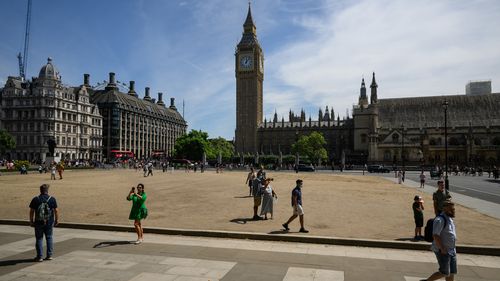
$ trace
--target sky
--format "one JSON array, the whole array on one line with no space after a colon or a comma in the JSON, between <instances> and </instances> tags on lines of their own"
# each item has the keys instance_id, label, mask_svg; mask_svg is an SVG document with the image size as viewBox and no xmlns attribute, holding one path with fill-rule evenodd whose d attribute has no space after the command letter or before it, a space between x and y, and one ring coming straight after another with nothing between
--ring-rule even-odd
<instances>
[{"instance_id":1,"label":"sky","mask_svg":"<svg viewBox=\"0 0 500 281\"><path fill-rule=\"evenodd\" d=\"M302 109L315 120L319 109L328 106L343 118L358 101L360 84L363 77L370 83L372 72L376 73L379 99L388 98L464 94L466 82L491 79L493 92L500 92L500 0L397 0L252 0L251 7L258 38L264 53L264 118L271 119L275 111L287 120L290 108L297 113ZM144 87L150 87L153 98L162 91L166 104L172 96L181 115L184 101L184 115L190 129L207 131L211 138L220 136L230 140L234 138L236 111L235 48L241 37L248 8L248 0L93 0L79 1L57 0L33 0L27 77L35 77L50 56L60 73L64 84L74 86L82 84L84 73L89 73L93 85L108 79L108 72L115 72L117 80L126 83L133 79L141 98L144 94ZM17 53L23 51L27 0L0 0L0 88L10 76L18 75Z\"/></svg>"}]
</instances>

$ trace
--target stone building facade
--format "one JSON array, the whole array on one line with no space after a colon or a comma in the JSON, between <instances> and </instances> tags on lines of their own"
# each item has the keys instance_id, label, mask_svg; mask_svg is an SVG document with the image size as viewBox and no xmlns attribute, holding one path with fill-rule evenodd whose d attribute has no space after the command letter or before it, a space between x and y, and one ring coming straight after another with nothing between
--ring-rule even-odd
<instances>
[{"instance_id":1,"label":"stone building facade","mask_svg":"<svg viewBox=\"0 0 500 281\"><path fill-rule=\"evenodd\" d=\"M178 111L175 105L173 96L170 100L170 106L166 107L163 101L163 94L158 92L158 100L151 98L149 88L145 87L145 96L141 100L135 90L135 81L130 81L128 94L121 92L115 80L115 73L109 73L109 81L104 89L91 91L91 102L97 105L103 117L103 153L105 158L111 160L113 159L112 151L128 151L133 152L135 157L140 158L149 158L155 154L163 156L171 156L177 138L186 133L187 123ZM84 84L89 85L89 76L86 74Z\"/></svg>"},{"instance_id":2,"label":"stone building facade","mask_svg":"<svg viewBox=\"0 0 500 281\"><path fill-rule=\"evenodd\" d=\"M335 121L333 110L319 111L317 120L307 119L303 110L299 116L290 111L288 120L279 120L276 112L272 120L263 119L263 97L262 84L264 79L263 52L258 42L250 8L249 8L241 41L236 48L236 62L235 66L236 80L236 121L235 144L236 152L240 154L290 154L292 144L302 135L307 135L314 131L320 132L325 137L329 160L337 163L341 162L357 164L372 163L383 163L387 165L401 165L404 158L406 165L439 165L445 163L444 116L443 101L447 99L448 157L450 165L487 165L500 162L500 93L489 93L474 95L457 95L407 98L379 99L378 88L374 72L370 86L370 96L368 97L364 79L362 79L358 103L353 109L352 118L346 116L342 121L338 116Z\"/></svg>"},{"instance_id":3,"label":"stone building facade","mask_svg":"<svg viewBox=\"0 0 500 281\"><path fill-rule=\"evenodd\" d=\"M6 84L0 93L1 105L1 126L15 138L17 145L15 150L7 152L7 158L37 161L45 161L46 157L50 156L47 143L49 139L53 139L56 144L54 156L58 159L87 159L102 160L102 117L97 107L91 103L89 94L90 88L84 85L73 87L66 86L62 83L60 74L49 57L47 64L42 67L38 77L34 77L31 81L25 81L18 77L8 77Z\"/></svg>"}]
</instances>

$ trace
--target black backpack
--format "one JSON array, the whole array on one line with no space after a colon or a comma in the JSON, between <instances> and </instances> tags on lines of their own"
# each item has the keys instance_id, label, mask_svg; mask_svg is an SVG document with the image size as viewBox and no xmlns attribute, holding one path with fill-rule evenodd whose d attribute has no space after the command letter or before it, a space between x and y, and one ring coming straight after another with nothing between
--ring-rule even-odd
<instances>
[{"instance_id":1,"label":"black backpack","mask_svg":"<svg viewBox=\"0 0 500 281\"><path fill-rule=\"evenodd\" d=\"M424 240L428 242L433 242L433 225L435 218L432 218L427 221L424 231ZM447 222L446 218L445 217L441 215L437 215L436 217L440 217L443 218L444 222L444 227L446 226Z\"/></svg>"}]
</instances>

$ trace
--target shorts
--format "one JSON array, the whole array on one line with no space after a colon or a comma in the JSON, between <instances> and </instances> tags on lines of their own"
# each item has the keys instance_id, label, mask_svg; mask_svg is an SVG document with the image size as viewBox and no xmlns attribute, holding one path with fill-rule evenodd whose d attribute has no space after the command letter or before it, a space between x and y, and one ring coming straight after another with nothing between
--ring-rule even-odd
<instances>
[{"instance_id":1,"label":"shorts","mask_svg":"<svg viewBox=\"0 0 500 281\"><path fill-rule=\"evenodd\" d=\"M423 217L418 217L420 218L414 218L416 228L417 227L423 227L424 220Z\"/></svg>"},{"instance_id":2,"label":"shorts","mask_svg":"<svg viewBox=\"0 0 500 281\"><path fill-rule=\"evenodd\" d=\"M297 207L292 207L293 209L293 215L297 215L299 216L304 215L303 207L301 205L297 205Z\"/></svg>"},{"instance_id":3,"label":"shorts","mask_svg":"<svg viewBox=\"0 0 500 281\"><path fill-rule=\"evenodd\" d=\"M420 183L423 184L425 183L425 180L420 180Z\"/></svg>"},{"instance_id":4,"label":"shorts","mask_svg":"<svg viewBox=\"0 0 500 281\"><path fill-rule=\"evenodd\" d=\"M261 205L262 198L261 196L257 196L255 197L254 198L254 207L257 207Z\"/></svg>"},{"instance_id":5,"label":"shorts","mask_svg":"<svg viewBox=\"0 0 500 281\"><path fill-rule=\"evenodd\" d=\"M457 260L456 255L451 256L453 255L447 254L443 255L439 252L434 252L436 256L438 262L439 268L439 272L447 276L451 274L456 274L457 272Z\"/></svg>"}]
</instances>

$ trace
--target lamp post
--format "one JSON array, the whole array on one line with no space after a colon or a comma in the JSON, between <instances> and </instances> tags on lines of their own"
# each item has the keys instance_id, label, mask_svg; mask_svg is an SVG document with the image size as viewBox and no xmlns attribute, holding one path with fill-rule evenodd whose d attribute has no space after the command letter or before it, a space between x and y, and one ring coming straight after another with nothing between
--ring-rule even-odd
<instances>
[{"instance_id":1,"label":"lamp post","mask_svg":"<svg viewBox=\"0 0 500 281\"><path fill-rule=\"evenodd\" d=\"M66 130L66 148L65 155L64 159L65 158L69 157L67 156L68 154L68 142L69 144L68 133L70 132L68 127Z\"/></svg>"},{"instance_id":2,"label":"lamp post","mask_svg":"<svg viewBox=\"0 0 500 281\"><path fill-rule=\"evenodd\" d=\"M404 148L404 128L405 130L404 124L401 124L402 140L401 154L402 168L402 174L403 172L402 179L404 183L405 173L405 165Z\"/></svg>"},{"instance_id":3,"label":"lamp post","mask_svg":"<svg viewBox=\"0 0 500 281\"><path fill-rule=\"evenodd\" d=\"M445 181L445 189L448 190L449 190L448 170L448 151L447 132L447 112L448 106L449 104L447 100L444 100L442 104L444 111L444 118L445 124L444 122L445 136Z\"/></svg>"}]
</instances>

